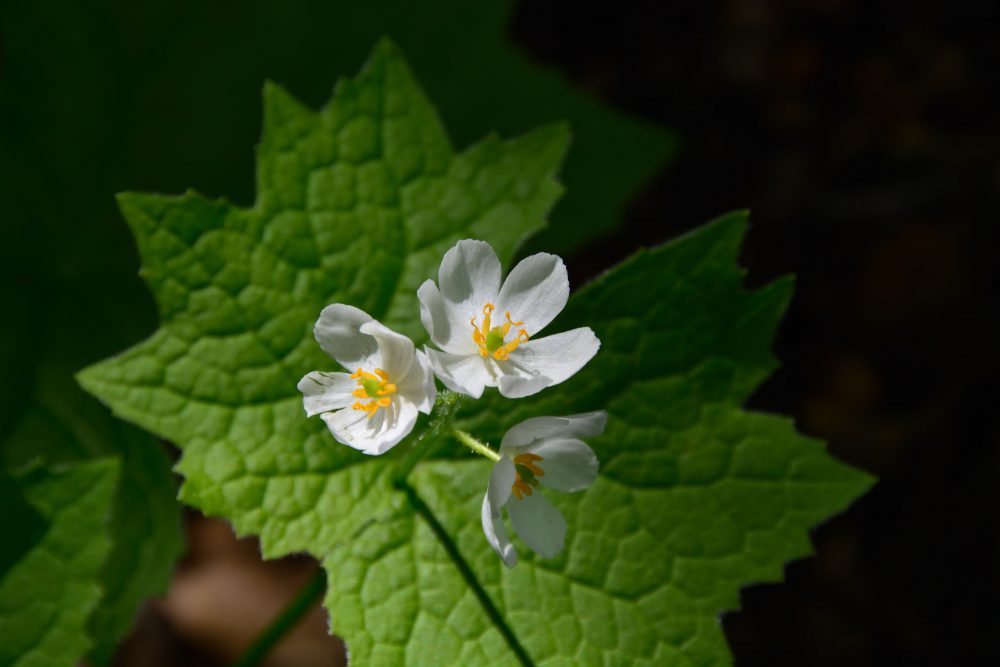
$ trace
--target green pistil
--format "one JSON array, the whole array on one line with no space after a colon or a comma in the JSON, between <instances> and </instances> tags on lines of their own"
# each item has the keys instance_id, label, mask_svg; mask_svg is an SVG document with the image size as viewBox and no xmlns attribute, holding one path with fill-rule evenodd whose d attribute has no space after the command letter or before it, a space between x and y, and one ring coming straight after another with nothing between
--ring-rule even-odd
<instances>
[{"instance_id":1,"label":"green pistil","mask_svg":"<svg viewBox=\"0 0 1000 667\"><path fill-rule=\"evenodd\" d=\"M534 487L538 487L539 483L533 472L526 466L519 464L515 464L515 468L520 477L520 479Z\"/></svg>"},{"instance_id":2,"label":"green pistil","mask_svg":"<svg viewBox=\"0 0 1000 667\"><path fill-rule=\"evenodd\" d=\"M491 329L486 336L485 343L487 349L489 353L493 353L504 344L504 336L502 327L498 326Z\"/></svg>"},{"instance_id":3,"label":"green pistil","mask_svg":"<svg viewBox=\"0 0 1000 667\"><path fill-rule=\"evenodd\" d=\"M362 379L360 383L368 395L369 397L376 398L381 388L381 384L378 380L370 379Z\"/></svg>"}]
</instances>

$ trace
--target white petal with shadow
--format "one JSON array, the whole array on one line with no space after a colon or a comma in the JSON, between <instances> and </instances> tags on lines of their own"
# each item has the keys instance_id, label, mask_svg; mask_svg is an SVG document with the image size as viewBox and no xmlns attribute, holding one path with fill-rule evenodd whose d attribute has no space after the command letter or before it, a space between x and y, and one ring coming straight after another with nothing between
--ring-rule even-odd
<instances>
[{"instance_id":1,"label":"white petal with shadow","mask_svg":"<svg viewBox=\"0 0 1000 667\"><path fill-rule=\"evenodd\" d=\"M445 253L439 269L438 283L442 295L446 301L471 307L477 311L486 303L495 301L500 285L501 268L499 259L491 246L486 242L467 239L460 241Z\"/></svg>"},{"instance_id":2,"label":"white petal with shadow","mask_svg":"<svg viewBox=\"0 0 1000 667\"><path fill-rule=\"evenodd\" d=\"M523 326L531 336L535 335L554 319L565 307L570 291L567 271L562 259L555 255L544 253L537 253L519 262L505 279L497 297L496 306L498 314L510 313L513 320L524 322Z\"/></svg>"},{"instance_id":3,"label":"white petal with shadow","mask_svg":"<svg viewBox=\"0 0 1000 667\"><path fill-rule=\"evenodd\" d=\"M574 492L582 490L592 485L598 474L598 461L592 449L582 441L575 439L549 439L536 446L530 447L526 450L543 458L538 464L546 474L537 477L538 481L544 485L562 492Z\"/></svg>"},{"instance_id":4,"label":"white petal with shadow","mask_svg":"<svg viewBox=\"0 0 1000 667\"><path fill-rule=\"evenodd\" d=\"M310 417L320 413L336 410L349 406L356 400L351 393L357 388L357 382L346 373L313 371L307 374L299 381L297 388L303 395L303 401L306 414Z\"/></svg>"},{"instance_id":5,"label":"white petal with shadow","mask_svg":"<svg viewBox=\"0 0 1000 667\"><path fill-rule=\"evenodd\" d=\"M531 496L525 496L521 499L513 498L506 504L514 530L527 546L544 558L553 558L563 550L567 526L566 522L560 511L548 501L536 490Z\"/></svg>"},{"instance_id":6,"label":"white petal with shadow","mask_svg":"<svg viewBox=\"0 0 1000 667\"><path fill-rule=\"evenodd\" d=\"M597 436L603 433L607 419L607 413L602 410L567 416L546 416L530 418L519 423L509 429L505 434L501 443L502 447L519 447L528 445L537 440L552 437L571 437L580 438Z\"/></svg>"},{"instance_id":7,"label":"white petal with shadow","mask_svg":"<svg viewBox=\"0 0 1000 667\"><path fill-rule=\"evenodd\" d=\"M445 301L433 280L426 280L417 291L420 307L421 320L433 343L444 351L455 354L472 354L477 353L478 348L472 338L473 329L470 320L473 315L481 315L482 304L471 304L464 310L455 304Z\"/></svg>"},{"instance_id":8,"label":"white petal with shadow","mask_svg":"<svg viewBox=\"0 0 1000 667\"><path fill-rule=\"evenodd\" d=\"M477 354L471 355L456 355L425 348L429 360L435 374L449 389L478 399L486 386L495 386L496 381L490 372L488 364L484 359Z\"/></svg>"},{"instance_id":9,"label":"white petal with shadow","mask_svg":"<svg viewBox=\"0 0 1000 667\"><path fill-rule=\"evenodd\" d=\"M377 354L377 344L374 338L360 332L361 326L374 320L371 316L357 308L343 304L332 304L323 309L314 327L314 336L322 349L345 368L354 372L357 367L370 365L370 359Z\"/></svg>"}]
</instances>

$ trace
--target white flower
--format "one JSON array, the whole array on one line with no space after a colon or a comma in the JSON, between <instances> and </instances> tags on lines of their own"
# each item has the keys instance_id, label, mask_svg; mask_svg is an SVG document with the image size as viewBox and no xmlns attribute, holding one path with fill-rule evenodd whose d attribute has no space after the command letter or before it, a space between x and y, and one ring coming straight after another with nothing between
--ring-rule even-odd
<instances>
[{"instance_id":1,"label":"white flower","mask_svg":"<svg viewBox=\"0 0 1000 667\"><path fill-rule=\"evenodd\" d=\"M304 406L308 416L322 413L322 418L335 438L340 442L370 455L380 455L398 443L413 429L418 411L429 414L437 396L432 371L425 355L415 349L410 339L389 329L361 310L344 304L334 304L324 308L314 328L314 335L321 348L351 373L313 371L304 376L297 385L304 396Z\"/></svg>"},{"instance_id":2,"label":"white flower","mask_svg":"<svg viewBox=\"0 0 1000 667\"><path fill-rule=\"evenodd\" d=\"M503 396L513 398L529 396L548 386L560 383L574 374L596 354L601 343L590 328L584 327L538 339L534 338L565 306L570 291L566 269L561 258L542 252L526 258L516 265L501 285L501 265L491 245L481 241L461 240L446 253L439 268L438 285L429 279L417 289L421 305L421 319L433 342L440 350L426 349L435 374L453 391L479 398L485 387L497 387Z\"/></svg>"},{"instance_id":3,"label":"white flower","mask_svg":"<svg viewBox=\"0 0 1000 667\"><path fill-rule=\"evenodd\" d=\"M500 459L493 467L482 507L482 527L488 541L507 567L513 567L517 561L517 554L506 533L500 509L506 506L514 530L527 546L544 558L551 558L562 552L567 526L561 512L544 498L539 491L539 485L565 492L576 492L589 487L596 478L599 463L591 448L578 438L600 435L604 428L608 414L604 410L565 417L539 417L526 420L508 430L501 443Z\"/></svg>"}]
</instances>

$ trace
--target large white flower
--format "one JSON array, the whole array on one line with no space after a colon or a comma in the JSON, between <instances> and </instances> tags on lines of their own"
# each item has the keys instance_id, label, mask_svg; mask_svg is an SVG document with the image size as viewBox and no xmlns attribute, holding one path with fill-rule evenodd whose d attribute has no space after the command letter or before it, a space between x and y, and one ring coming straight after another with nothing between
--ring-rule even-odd
<instances>
[{"instance_id":1,"label":"large white flower","mask_svg":"<svg viewBox=\"0 0 1000 667\"><path fill-rule=\"evenodd\" d=\"M596 480L598 461L593 450L579 438L599 435L604 430L607 414L604 410L565 417L539 417L526 420L508 430L501 443L500 460L494 465L482 506L482 526L487 540L508 568L517 563L517 554L506 533L501 512L506 507L514 530L527 546L544 558L551 558L562 552L567 526L561 512L541 495L538 487L543 486L565 492L576 492L588 487Z\"/></svg>"},{"instance_id":2,"label":"large white flower","mask_svg":"<svg viewBox=\"0 0 1000 667\"><path fill-rule=\"evenodd\" d=\"M534 338L565 306L569 293L569 283L565 266L559 257L545 253L533 254L516 265L501 285L501 267L498 257L490 245L482 241L461 240L446 253L439 268L438 285L429 279L418 288L422 321L432 341L440 350L426 349L435 372L446 386L456 392L479 398L485 387L497 387L503 396L513 398L529 396L548 386L562 382L574 374L596 354L601 343L590 328L584 327L538 339Z\"/></svg>"},{"instance_id":3,"label":"large white flower","mask_svg":"<svg viewBox=\"0 0 1000 667\"><path fill-rule=\"evenodd\" d=\"M342 304L333 304L323 309L314 328L314 335L322 349L351 373L313 371L304 376L297 385L304 396L304 406L308 417L319 413L335 438L340 442L370 455L382 454L398 443L413 429L418 411L429 414L437 396L432 371L425 355L415 349L410 339L389 329L360 309Z\"/></svg>"}]
</instances>

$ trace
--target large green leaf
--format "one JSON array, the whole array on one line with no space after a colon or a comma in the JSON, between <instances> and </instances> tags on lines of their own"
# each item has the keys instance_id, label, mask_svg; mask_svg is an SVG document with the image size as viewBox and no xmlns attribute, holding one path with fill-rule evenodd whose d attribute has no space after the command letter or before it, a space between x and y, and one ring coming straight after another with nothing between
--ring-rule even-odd
<instances>
[{"instance_id":1,"label":"large green leaf","mask_svg":"<svg viewBox=\"0 0 1000 667\"><path fill-rule=\"evenodd\" d=\"M98 460L90 462L48 469L34 468L17 480L26 499L49 524L43 539L21 559L0 583L0 665L26 667L74 664L91 644L86 628L88 618L101 596L100 571L111 547L108 525L118 465L114 460Z\"/></svg>"},{"instance_id":2,"label":"large green leaf","mask_svg":"<svg viewBox=\"0 0 1000 667\"><path fill-rule=\"evenodd\" d=\"M259 155L257 203L248 209L190 194L178 198L127 194L120 202L144 256L143 272L161 308L162 327L145 342L80 374L80 382L122 416L182 446L183 498L207 512L228 517L241 533L259 533L266 557L309 550L330 570L331 629L345 637L352 659L360 665L595 664L725 664L729 659L716 622L719 612L736 606L740 585L779 578L783 562L808 552L807 528L846 505L869 481L830 459L820 444L797 435L787 419L744 413L740 404L775 365L768 346L792 286L786 280L754 293L743 292L736 257L746 218L735 214L674 243L638 256L578 293L552 328L591 325L604 342L601 354L573 380L529 400L468 402L459 416L463 424L494 439L521 417L605 408L612 414L607 434L593 443L602 460L602 475L591 491L556 499L572 526L566 554L548 563L530 558L506 572L481 535L478 509L490 467L454 446L447 454L433 438L373 459L334 442L319 420L306 420L295 384L306 371L333 367L312 339L311 326L323 305L347 302L420 339L415 291L458 237L484 237L508 261L520 240L537 228L559 190L551 179L566 143L565 129L553 126L504 143L492 138L454 156L437 119L394 48L383 41L358 79L340 84L332 104L316 115L271 85L265 92L265 129ZM433 447L437 457L404 474L408 454Z\"/></svg>"}]
</instances>

